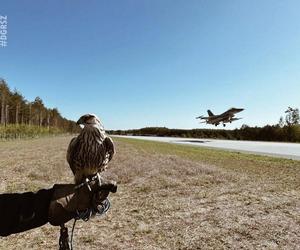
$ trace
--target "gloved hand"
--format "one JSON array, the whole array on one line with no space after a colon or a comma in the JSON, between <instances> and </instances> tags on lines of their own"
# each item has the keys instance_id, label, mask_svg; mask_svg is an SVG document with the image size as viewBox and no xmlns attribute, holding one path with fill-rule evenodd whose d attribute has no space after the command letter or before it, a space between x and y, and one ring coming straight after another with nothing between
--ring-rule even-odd
<instances>
[{"instance_id":1,"label":"gloved hand","mask_svg":"<svg viewBox=\"0 0 300 250\"><path fill-rule=\"evenodd\" d=\"M110 192L117 192L117 185L115 181L110 180L100 177L100 181L97 179L91 181L86 185L82 185L79 187L74 184L56 184L53 188L54 192L49 206L48 217L50 223L55 226L61 225L74 218L77 214L77 213L85 210L88 208L92 208L96 209L108 196Z\"/></svg>"}]
</instances>

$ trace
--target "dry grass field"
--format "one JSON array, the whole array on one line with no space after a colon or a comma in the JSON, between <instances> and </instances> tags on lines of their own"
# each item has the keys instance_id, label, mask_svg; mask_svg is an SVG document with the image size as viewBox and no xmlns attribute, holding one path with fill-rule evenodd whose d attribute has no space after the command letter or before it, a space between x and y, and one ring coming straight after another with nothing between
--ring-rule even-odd
<instances>
[{"instance_id":1,"label":"dry grass field","mask_svg":"<svg viewBox=\"0 0 300 250\"><path fill-rule=\"evenodd\" d=\"M274 158L170 144L115 138L117 154L110 164L109 171L118 176L118 192L111 195L112 206L107 215L94 218L88 222L78 221L76 225L74 243L74 249L230 249L300 249L300 161L285 160ZM0 192L20 192L50 187L55 183L73 182L73 178L65 159L66 150L71 137L56 137L5 142L0 142ZM59 228L48 224L42 227L0 239L0 249L58 249ZM72 222L68 222L69 230L71 230Z\"/></svg>"}]
</instances>

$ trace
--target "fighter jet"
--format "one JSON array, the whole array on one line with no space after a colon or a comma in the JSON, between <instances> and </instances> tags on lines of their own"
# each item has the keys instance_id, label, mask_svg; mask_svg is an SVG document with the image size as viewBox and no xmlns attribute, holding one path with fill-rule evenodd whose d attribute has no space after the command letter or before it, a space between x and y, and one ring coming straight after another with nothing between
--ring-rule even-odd
<instances>
[{"instance_id":1,"label":"fighter jet","mask_svg":"<svg viewBox=\"0 0 300 250\"><path fill-rule=\"evenodd\" d=\"M224 128L227 125L224 123L230 123L237 120L241 119L243 118L234 118L235 114L240 112L244 110L243 108L231 108L219 115L215 115L209 110L207 110L208 115L209 115L208 117L202 116L196 117L196 119L206 120L199 123L203 123L210 124L217 126L221 123L223 123Z\"/></svg>"}]
</instances>

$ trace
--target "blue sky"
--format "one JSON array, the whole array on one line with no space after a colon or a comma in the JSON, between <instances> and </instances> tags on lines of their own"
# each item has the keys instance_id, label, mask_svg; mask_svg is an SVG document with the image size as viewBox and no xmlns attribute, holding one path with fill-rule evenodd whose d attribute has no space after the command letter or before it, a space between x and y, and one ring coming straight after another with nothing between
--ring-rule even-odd
<instances>
[{"instance_id":1,"label":"blue sky","mask_svg":"<svg viewBox=\"0 0 300 250\"><path fill-rule=\"evenodd\" d=\"M198 124L196 116L206 114L206 110L210 109L215 113L220 113L233 106L246 108L239 116L244 118L228 126L228 128L240 127L244 123L253 126L261 126L267 124L275 124L288 106L300 108L300 1L243 1L235 0L221 1L133 0L105 1L91 0L87 1L45 0L3 0L0 6L0 15L8 15L8 46L0 49L0 77L4 78L12 88L17 88L29 101L40 95L47 107L58 107L64 117L75 120L85 113L97 113L107 129L119 129L138 128L148 126L164 126L172 128L210 128L210 125Z\"/></svg>"}]
</instances>

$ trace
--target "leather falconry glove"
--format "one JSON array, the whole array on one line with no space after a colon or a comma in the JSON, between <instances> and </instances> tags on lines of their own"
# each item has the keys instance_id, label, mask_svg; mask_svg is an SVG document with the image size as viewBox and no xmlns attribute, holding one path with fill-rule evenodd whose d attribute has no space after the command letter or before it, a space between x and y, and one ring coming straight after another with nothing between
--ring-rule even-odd
<instances>
[{"instance_id":1,"label":"leather falconry glove","mask_svg":"<svg viewBox=\"0 0 300 250\"><path fill-rule=\"evenodd\" d=\"M88 209L93 209L94 211L105 202L110 192L116 193L117 189L117 185L115 181L109 180L104 178L98 174L94 176L86 179L86 182L78 185L72 184L56 184L53 188L54 192L49 206L48 217L50 224L56 226L61 225L74 218L80 213Z\"/></svg>"}]
</instances>

